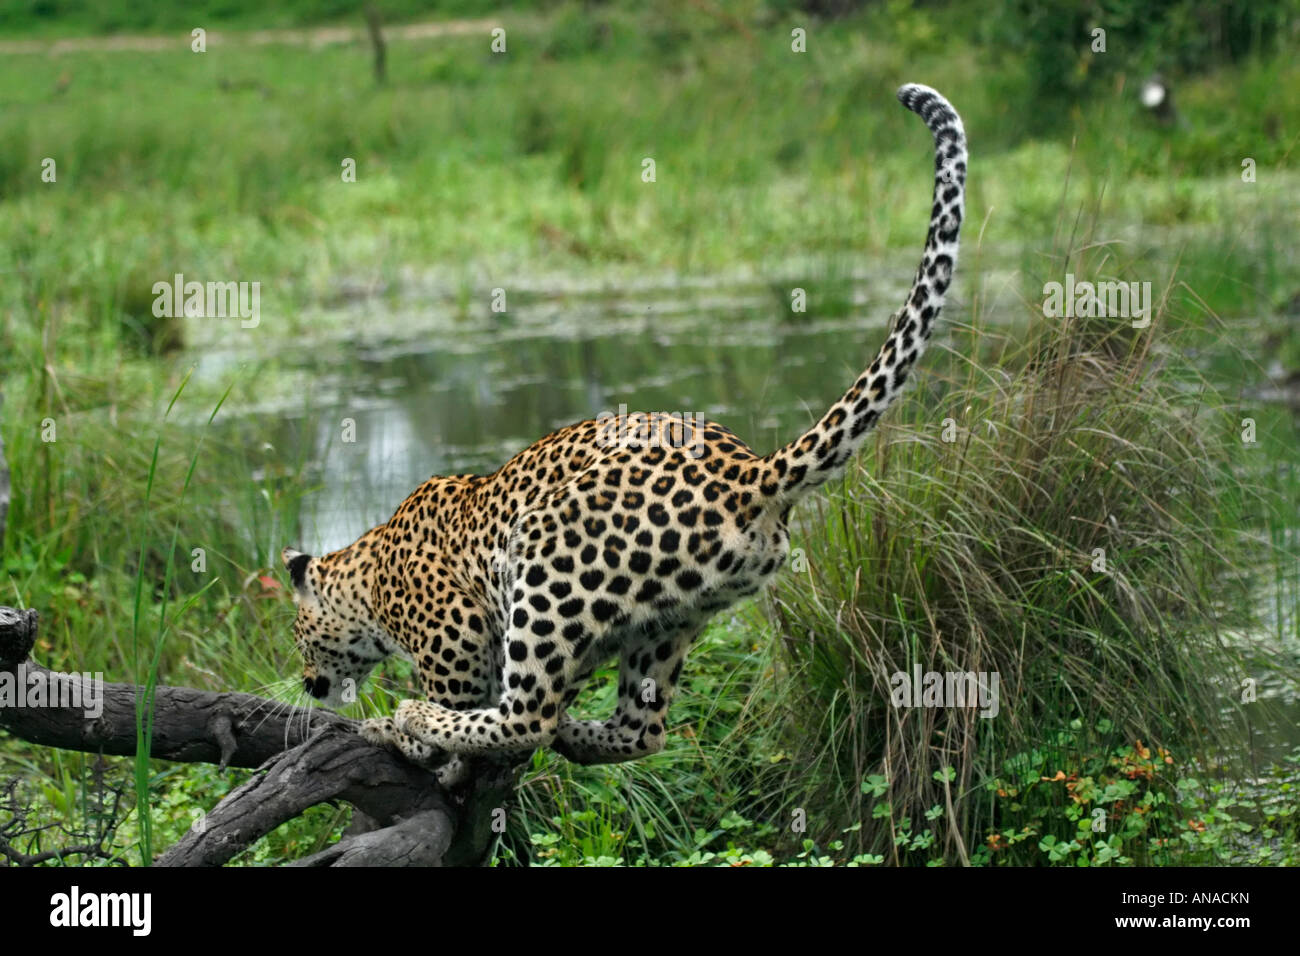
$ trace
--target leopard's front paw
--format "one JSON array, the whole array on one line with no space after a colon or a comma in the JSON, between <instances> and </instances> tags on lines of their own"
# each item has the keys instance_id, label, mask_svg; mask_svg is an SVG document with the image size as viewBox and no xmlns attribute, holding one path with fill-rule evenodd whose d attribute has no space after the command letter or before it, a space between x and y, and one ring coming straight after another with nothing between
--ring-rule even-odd
<instances>
[{"instance_id":1,"label":"leopard's front paw","mask_svg":"<svg viewBox=\"0 0 1300 956\"><path fill-rule=\"evenodd\" d=\"M365 740L375 745L394 750L411 762L430 770L440 763L446 755L442 751L423 742L402 730L395 717L370 718L362 722L358 732Z\"/></svg>"},{"instance_id":2,"label":"leopard's front paw","mask_svg":"<svg viewBox=\"0 0 1300 956\"><path fill-rule=\"evenodd\" d=\"M358 730L359 735L372 744L383 747L390 747L395 745L398 730L392 717L364 719Z\"/></svg>"},{"instance_id":3,"label":"leopard's front paw","mask_svg":"<svg viewBox=\"0 0 1300 956\"><path fill-rule=\"evenodd\" d=\"M393 721L395 728L398 732L407 734L417 738L423 737L428 723L423 712L427 709L427 704L420 700L408 698L400 702L393 716Z\"/></svg>"}]
</instances>

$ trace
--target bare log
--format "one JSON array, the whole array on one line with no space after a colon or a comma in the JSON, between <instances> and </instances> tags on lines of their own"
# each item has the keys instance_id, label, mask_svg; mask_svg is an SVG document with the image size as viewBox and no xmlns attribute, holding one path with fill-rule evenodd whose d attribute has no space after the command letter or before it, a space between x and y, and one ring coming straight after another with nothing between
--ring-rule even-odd
<instances>
[{"instance_id":1,"label":"bare log","mask_svg":"<svg viewBox=\"0 0 1300 956\"><path fill-rule=\"evenodd\" d=\"M325 710L290 708L283 703L250 694L209 692L185 687L158 686L155 690L151 755L161 759L255 768L327 728L354 730L357 722ZM38 707L22 706L0 707L0 727L29 742L59 748L127 757L136 753L136 699L144 690L135 684L109 683L89 687L86 675L57 673L26 658L36 637L37 612L0 607L0 671L12 673L16 687L67 687L60 697L78 704L62 707L54 698ZM85 702L98 699L103 711L94 717L88 716Z\"/></svg>"},{"instance_id":2,"label":"bare log","mask_svg":"<svg viewBox=\"0 0 1300 956\"><path fill-rule=\"evenodd\" d=\"M368 818L391 824L352 840L333 854L317 854L329 865L439 865L454 833L457 813L429 773L375 748L355 733L328 728L281 755L267 768L227 796L156 862L165 866L207 866L222 865L261 836L317 804L341 798L363 810ZM416 839L409 824L414 819L427 828Z\"/></svg>"},{"instance_id":3,"label":"bare log","mask_svg":"<svg viewBox=\"0 0 1300 956\"><path fill-rule=\"evenodd\" d=\"M515 762L476 761L468 786L454 796L441 789L432 773L360 738L355 721L324 710L291 708L279 702L243 693L216 693L181 687L156 687L150 756L164 759L260 769L258 774L231 793L156 861L161 866L221 866L263 835L312 806L342 800L356 808L353 825L338 844L296 864L315 866L380 865L472 865L486 863L495 835L490 824L494 811L512 798ZM65 688L36 708L0 701L0 727L30 743L128 757L136 752L136 700L144 689L134 684L110 683L90 688L87 676L54 672L28 659L40 620L35 611L0 607L0 681L8 674L12 687L25 688L40 682ZM94 716L84 705L95 699Z\"/></svg>"}]
</instances>

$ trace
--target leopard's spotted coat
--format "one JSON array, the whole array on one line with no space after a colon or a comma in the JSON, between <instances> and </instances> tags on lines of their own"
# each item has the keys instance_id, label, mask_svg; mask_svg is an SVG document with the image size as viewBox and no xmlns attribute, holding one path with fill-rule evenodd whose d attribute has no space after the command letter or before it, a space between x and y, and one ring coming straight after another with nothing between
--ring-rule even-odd
<instances>
[{"instance_id":1,"label":"leopard's spotted coat","mask_svg":"<svg viewBox=\"0 0 1300 956\"><path fill-rule=\"evenodd\" d=\"M654 416L634 421L586 421L558 430L525 449L490 476L432 477L407 498L390 520L341 550L318 558L285 549L299 611L293 631L305 663L304 686L314 697L337 706L347 680L358 686L378 662L396 652L413 658L425 700L404 700L393 717L367 721L362 732L425 764L440 756L551 746L578 763L623 761L658 751L664 744L668 706L690 644L712 614L759 590L781 567L788 553L787 517L793 502L840 471L897 393L929 339L954 271L962 216L967 156L962 122L947 100L926 86L908 85L898 91L900 101L923 118L935 137L935 183L929 231L913 285L875 359L825 415L799 439L762 457L722 425ZM621 661L616 711L607 721L576 720L565 712L595 667L617 655Z\"/></svg>"}]
</instances>

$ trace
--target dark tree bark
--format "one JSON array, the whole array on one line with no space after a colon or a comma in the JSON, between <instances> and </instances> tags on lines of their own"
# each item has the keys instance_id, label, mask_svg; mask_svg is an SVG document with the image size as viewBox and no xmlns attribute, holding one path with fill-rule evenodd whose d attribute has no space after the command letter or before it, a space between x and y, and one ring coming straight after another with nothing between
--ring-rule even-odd
<instances>
[{"instance_id":1,"label":"dark tree bark","mask_svg":"<svg viewBox=\"0 0 1300 956\"><path fill-rule=\"evenodd\" d=\"M260 769L254 777L228 795L155 862L167 866L221 866L269 831L318 803L342 801L354 806L353 823L338 844L293 865L326 866L380 865L397 866L486 865L497 835L491 826L512 798L517 761L475 761L468 784L453 794L443 790L428 771L364 740L356 732L357 722L325 710L286 708L282 703L243 693L216 693L162 685L155 689L151 758ZM104 683L101 714L91 718L85 711L85 677L51 671L28 658L39 627L36 611L0 607L0 678L9 673L19 689L44 681L47 689L63 685L71 705L59 706L50 693L46 705L33 707L0 704L0 728L35 744L127 757L136 753L136 699L144 689L134 684Z\"/></svg>"}]
</instances>

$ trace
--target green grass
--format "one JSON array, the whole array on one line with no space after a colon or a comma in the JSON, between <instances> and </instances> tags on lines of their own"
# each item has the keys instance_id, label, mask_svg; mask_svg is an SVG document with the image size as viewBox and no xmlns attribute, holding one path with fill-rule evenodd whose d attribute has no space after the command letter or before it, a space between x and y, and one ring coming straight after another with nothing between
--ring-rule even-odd
<instances>
[{"instance_id":1,"label":"green grass","mask_svg":"<svg viewBox=\"0 0 1300 956\"><path fill-rule=\"evenodd\" d=\"M900 79L916 77L953 91L973 133L971 216L989 243L1014 242L1052 226L1068 172L1072 196L1104 196L1098 212L1111 222L1216 225L1230 218L1243 155L1258 161L1260 186L1274 191L1288 177L1300 107L1298 67L1281 59L1190 79L1179 90L1187 125L1170 132L1145 120L1129 91L1105 90L1083 103L1052 142L1030 137L1014 100L1000 95L975 50L908 52L897 30L874 22L821 34L809 54L791 54L785 25L776 21L750 37L681 14L647 26L616 7L603 15L610 27L588 38L573 12L519 38L504 57L491 55L482 36L393 45L391 86L375 90L360 47L277 48L272 72L264 49L240 47L134 56L91 52L73 58L5 57L0 66L7 107L0 119L3 270L14 277L4 304L95 330L118 322L121 345L150 351L171 341L149 313L151 282L176 271L262 280L275 329L291 336L296 309L329 295L340 276L389 278L408 265L449 276L486 275L507 284L522 273L612 267L694 271L912 245L926 206L919 176L929 149L916 121L891 100ZM357 160L357 183L342 182L343 159ZM641 182L642 160L658 164L655 184ZM46 158L57 162L57 183L40 178Z\"/></svg>"}]
</instances>

